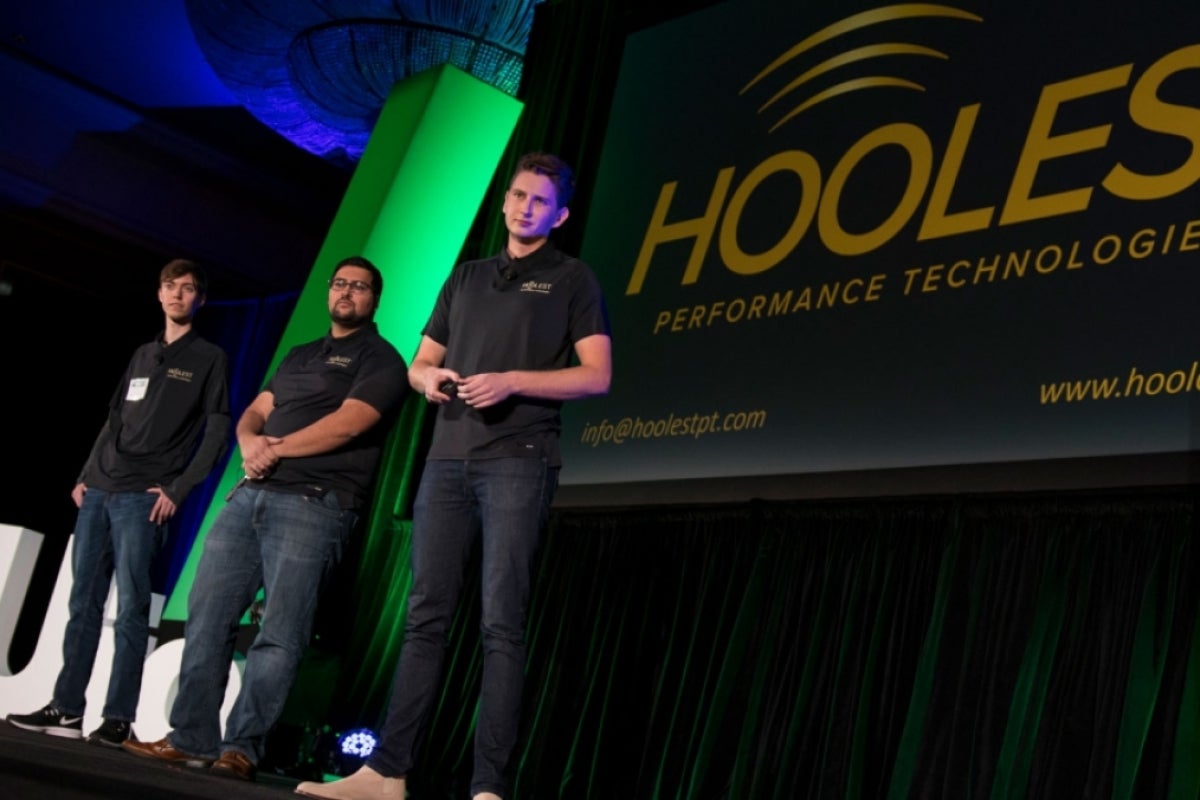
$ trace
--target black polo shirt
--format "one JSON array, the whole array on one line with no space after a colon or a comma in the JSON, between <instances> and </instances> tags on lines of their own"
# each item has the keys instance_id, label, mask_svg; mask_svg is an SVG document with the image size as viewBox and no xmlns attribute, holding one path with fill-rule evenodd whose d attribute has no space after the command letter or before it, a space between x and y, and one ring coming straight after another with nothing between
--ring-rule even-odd
<instances>
[{"instance_id":1,"label":"black polo shirt","mask_svg":"<svg viewBox=\"0 0 1200 800\"><path fill-rule=\"evenodd\" d=\"M263 434L280 438L307 426L338 409L348 397L367 403L385 418L373 427L334 450L311 456L284 458L260 485L267 490L321 494L335 490L342 508L361 508L372 490L374 474L392 414L397 410L408 388L406 362L393 346L380 335L374 322L338 339L330 335L291 349L263 389L273 394L274 407L266 421Z\"/></svg>"},{"instance_id":2,"label":"black polo shirt","mask_svg":"<svg viewBox=\"0 0 1200 800\"><path fill-rule=\"evenodd\" d=\"M491 258L461 263L454 269L441 290L423 334L447 348L443 365L465 377L478 373L517 370L551 370L570 366L575 342L595 334L611 335L600 283L587 263L564 254L549 241L526 258L512 258L505 252ZM460 459L511 456L546 457L551 465L559 466L560 401L511 396L497 406L476 410L457 399L440 407L428 459Z\"/></svg>"}]
</instances>

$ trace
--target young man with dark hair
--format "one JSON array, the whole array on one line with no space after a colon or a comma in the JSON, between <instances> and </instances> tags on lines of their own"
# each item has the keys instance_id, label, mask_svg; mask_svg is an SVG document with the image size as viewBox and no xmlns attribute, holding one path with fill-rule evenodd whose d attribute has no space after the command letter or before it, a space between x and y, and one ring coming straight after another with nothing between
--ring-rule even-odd
<instances>
[{"instance_id":1,"label":"young man with dark hair","mask_svg":"<svg viewBox=\"0 0 1200 800\"><path fill-rule=\"evenodd\" d=\"M166 320L161 335L136 350L110 402L108 416L71 493L78 510L71 557L73 577L63 649L63 662L50 703L36 713L6 717L16 727L68 738L81 738L86 689L92 675L111 579L116 575L118 610L113 628L115 648L102 725L88 736L88 742L118 747L127 739L135 739L132 729L139 698L148 641L152 563L164 540L166 526L193 487L203 480L225 452L229 425L227 357L220 348L202 339L192 328L194 314L206 301L207 281L204 269L189 260L175 259L160 271L158 297Z\"/></svg>"},{"instance_id":2,"label":"young man with dark hair","mask_svg":"<svg viewBox=\"0 0 1200 800\"><path fill-rule=\"evenodd\" d=\"M173 731L152 743L125 742L124 748L135 755L209 769L213 774L245 780L254 780L267 735L281 714L309 639L320 590L338 561L367 504L390 419L407 392L405 361L378 332L374 319L380 300L383 279L378 269L363 257L350 257L338 263L329 282L328 311L332 326L324 337L292 348L239 420L236 430L246 476L235 486L207 536L190 593L178 693L169 716ZM265 603L259 631L246 655L242 685L221 736L220 715L239 622L262 586Z\"/></svg>"},{"instance_id":3,"label":"young man with dark hair","mask_svg":"<svg viewBox=\"0 0 1200 800\"><path fill-rule=\"evenodd\" d=\"M561 402L607 393L612 376L609 322L599 282L588 265L557 250L548 235L566 221L574 184L571 169L557 156L535 152L521 158L506 193L503 212L508 233L506 249L493 258L463 263L454 269L441 290L408 375L410 385L440 408L414 508L412 543L413 583L409 598L407 625L380 745L360 770L345 779L327 784L302 782L296 793L328 800L402 800L440 679L448 632L456 608L469 550L478 539L482 548L482 680L471 791L476 800L506 797L518 731L525 663L525 625L535 555L558 482Z\"/></svg>"}]
</instances>

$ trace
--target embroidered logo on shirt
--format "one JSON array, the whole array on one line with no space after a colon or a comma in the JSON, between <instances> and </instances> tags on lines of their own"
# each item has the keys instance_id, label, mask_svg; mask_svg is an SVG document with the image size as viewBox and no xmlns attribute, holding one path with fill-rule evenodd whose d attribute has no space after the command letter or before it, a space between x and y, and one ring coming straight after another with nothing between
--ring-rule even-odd
<instances>
[{"instance_id":1,"label":"embroidered logo on shirt","mask_svg":"<svg viewBox=\"0 0 1200 800\"><path fill-rule=\"evenodd\" d=\"M187 382L191 382L194 376L194 372L173 367L167 370L166 375L167 378Z\"/></svg>"},{"instance_id":2,"label":"embroidered logo on shirt","mask_svg":"<svg viewBox=\"0 0 1200 800\"><path fill-rule=\"evenodd\" d=\"M541 282L534 280L528 280L520 285L520 292L532 292L536 293L549 294L553 285L549 282Z\"/></svg>"},{"instance_id":3,"label":"embroidered logo on shirt","mask_svg":"<svg viewBox=\"0 0 1200 800\"><path fill-rule=\"evenodd\" d=\"M332 355L324 362L328 365L346 367L350 366L354 360L349 357Z\"/></svg>"}]
</instances>

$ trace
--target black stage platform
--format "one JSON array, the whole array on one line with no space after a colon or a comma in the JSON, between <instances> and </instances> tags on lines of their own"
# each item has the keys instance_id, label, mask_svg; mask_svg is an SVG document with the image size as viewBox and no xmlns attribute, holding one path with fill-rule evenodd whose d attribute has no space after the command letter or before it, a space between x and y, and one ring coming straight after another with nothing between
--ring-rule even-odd
<instances>
[{"instance_id":1,"label":"black stage platform","mask_svg":"<svg viewBox=\"0 0 1200 800\"><path fill-rule=\"evenodd\" d=\"M121 751L47 735L22 731L0 720L0 800L94 800L98 798L115 798L135 800L229 800L279 800L295 796L293 790L298 781L271 775L260 775L256 783L243 782L177 766L156 763Z\"/></svg>"}]
</instances>

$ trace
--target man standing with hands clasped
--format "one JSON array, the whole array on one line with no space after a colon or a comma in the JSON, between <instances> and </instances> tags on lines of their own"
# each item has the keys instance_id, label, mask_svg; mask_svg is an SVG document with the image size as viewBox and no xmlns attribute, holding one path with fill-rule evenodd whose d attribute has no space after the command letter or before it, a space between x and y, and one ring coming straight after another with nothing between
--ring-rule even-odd
<instances>
[{"instance_id":1,"label":"man standing with hands clasped","mask_svg":"<svg viewBox=\"0 0 1200 800\"><path fill-rule=\"evenodd\" d=\"M411 386L440 407L415 504L412 540L413 583L409 599L406 631L381 742L365 766L347 778L327 784L302 782L297 794L330 800L402 800L440 680L449 627L457 605L467 556L476 539L482 542L482 684L475 738L472 796L477 800L506 798L519 726L525 663L525 627L534 558L558 482L561 402L607 393L612 377L610 331L601 287L586 263L560 252L547 237L566 220L574 185L571 169L556 156L535 152L520 159L505 197L503 212L508 232L506 249L495 257L463 263L454 269L441 290L408 375Z\"/></svg>"},{"instance_id":2,"label":"man standing with hands clasped","mask_svg":"<svg viewBox=\"0 0 1200 800\"><path fill-rule=\"evenodd\" d=\"M50 704L32 714L6 716L9 723L19 728L67 738L81 738L86 690L92 674L112 577L116 574L118 609L113 628L115 649L101 726L87 736L89 742L119 748L126 739L136 740L132 728L139 699L148 642L152 563L164 540L166 526L193 487L203 481L224 453L230 424L225 351L201 338L192 328L194 315L206 300L206 271L191 261L176 258L160 271L158 297L165 316L164 330L156 340L137 348L109 405L109 413L71 494L78 510L71 553L73 579L63 646L63 661Z\"/></svg>"},{"instance_id":3,"label":"man standing with hands clasped","mask_svg":"<svg viewBox=\"0 0 1200 800\"><path fill-rule=\"evenodd\" d=\"M281 715L309 640L320 591L339 559L368 502L380 453L392 418L407 391L405 361L379 333L374 319L383 289L383 275L368 259L356 255L339 261L329 281L328 310L331 325L325 337L292 348L236 424L245 477L231 492L207 536L189 597L179 687L170 715L171 733L151 743L126 742L123 749L140 756L203 769L224 777L253 781L270 731ZM259 631L246 654L242 686L221 734L220 715L240 620L262 586L266 599Z\"/></svg>"}]
</instances>

